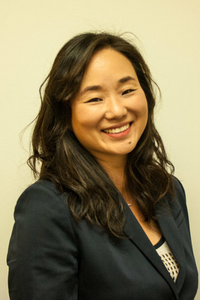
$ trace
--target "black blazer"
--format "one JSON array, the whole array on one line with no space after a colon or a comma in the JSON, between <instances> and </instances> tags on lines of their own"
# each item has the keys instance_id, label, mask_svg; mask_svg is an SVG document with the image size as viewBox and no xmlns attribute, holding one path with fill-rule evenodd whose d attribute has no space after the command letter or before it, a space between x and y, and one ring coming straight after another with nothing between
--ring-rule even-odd
<instances>
[{"instance_id":1,"label":"black blazer","mask_svg":"<svg viewBox=\"0 0 200 300\"><path fill-rule=\"evenodd\" d=\"M197 290L198 276L192 249L184 191L180 183L175 178L174 182L175 190L175 196L173 201L166 195L161 201L168 209L157 208L158 221L163 235L180 266L180 271L176 283L174 283L154 248L124 200L126 219L124 231L128 238L120 239L110 237L98 227L90 224L85 219L78 225L73 218L67 204L67 194L58 192L52 183L45 181L36 182L25 191L18 200L15 211L15 222L8 253L10 300L140 300L190 300L194 299Z\"/></svg>"}]
</instances>

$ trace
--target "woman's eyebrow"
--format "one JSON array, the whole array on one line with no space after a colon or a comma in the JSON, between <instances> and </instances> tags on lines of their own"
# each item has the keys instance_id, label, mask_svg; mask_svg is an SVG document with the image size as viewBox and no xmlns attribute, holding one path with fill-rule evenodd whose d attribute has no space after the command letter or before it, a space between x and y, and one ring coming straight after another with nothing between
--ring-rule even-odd
<instances>
[{"instance_id":1,"label":"woman's eyebrow","mask_svg":"<svg viewBox=\"0 0 200 300\"><path fill-rule=\"evenodd\" d=\"M136 79L130 76L127 76L122 78L117 82L122 83L126 83L128 81L133 81L131 80L136 81Z\"/></svg>"},{"instance_id":2,"label":"woman's eyebrow","mask_svg":"<svg viewBox=\"0 0 200 300\"><path fill-rule=\"evenodd\" d=\"M102 90L102 87L98 85L93 85L95 86L89 86L83 89L83 91L81 91L81 96L89 91L97 91Z\"/></svg>"},{"instance_id":3,"label":"woman's eyebrow","mask_svg":"<svg viewBox=\"0 0 200 300\"><path fill-rule=\"evenodd\" d=\"M89 86L83 89L83 91L81 91L81 96L90 91L99 91L104 89L99 85L95 85L93 86ZM125 76L127 77L124 77L118 80L118 83L125 83L129 81L136 81L136 79L130 76Z\"/></svg>"}]
</instances>

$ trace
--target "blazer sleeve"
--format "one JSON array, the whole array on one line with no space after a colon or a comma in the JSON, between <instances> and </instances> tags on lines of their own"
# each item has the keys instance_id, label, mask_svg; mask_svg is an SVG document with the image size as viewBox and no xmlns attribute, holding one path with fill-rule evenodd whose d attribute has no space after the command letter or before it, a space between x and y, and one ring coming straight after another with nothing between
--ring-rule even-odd
<instances>
[{"instance_id":1,"label":"blazer sleeve","mask_svg":"<svg viewBox=\"0 0 200 300\"><path fill-rule=\"evenodd\" d=\"M78 271L77 246L70 220L71 216L68 208L64 201L64 194L60 194L54 189L48 186L51 183L38 182L26 190L19 199L15 209L15 223L10 242L7 259L9 268L9 291L11 300L56 300L60 299L65 300L75 300L78 298L77 293L77 269Z\"/></svg>"}]
</instances>

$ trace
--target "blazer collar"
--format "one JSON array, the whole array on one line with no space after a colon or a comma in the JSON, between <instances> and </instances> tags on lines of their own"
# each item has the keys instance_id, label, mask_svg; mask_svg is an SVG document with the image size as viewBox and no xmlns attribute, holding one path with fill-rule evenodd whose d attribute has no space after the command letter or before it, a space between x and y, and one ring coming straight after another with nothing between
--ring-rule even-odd
<instances>
[{"instance_id":1,"label":"blazer collar","mask_svg":"<svg viewBox=\"0 0 200 300\"><path fill-rule=\"evenodd\" d=\"M124 232L130 239L130 241L134 243L151 263L164 278L167 282L171 288L178 299L178 294L182 286L184 280L186 268L185 267L185 256L184 251L180 237L179 233L172 215L169 209L157 209L156 212L158 216L158 223L160 227L162 233L170 248L180 267L178 278L175 284L170 275L166 269L158 254L135 217L130 209L127 205L125 200L123 199L125 205L125 209L126 221L124 228ZM163 197L163 201L167 203L167 198Z\"/></svg>"}]
</instances>

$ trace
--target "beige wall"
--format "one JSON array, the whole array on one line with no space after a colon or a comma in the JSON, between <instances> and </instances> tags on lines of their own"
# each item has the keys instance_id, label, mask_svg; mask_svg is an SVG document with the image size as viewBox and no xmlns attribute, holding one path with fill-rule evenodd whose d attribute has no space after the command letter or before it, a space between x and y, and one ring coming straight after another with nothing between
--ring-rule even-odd
<instances>
[{"instance_id":1,"label":"beige wall","mask_svg":"<svg viewBox=\"0 0 200 300\"><path fill-rule=\"evenodd\" d=\"M200 268L200 241L199 237L200 223L200 126L200 5L199 0L126 0L122 1L106 0L78 0L74 1L68 0L17 0L1 0L0 6L1 50L0 61L1 91L0 95L1 111L0 125L1 135L1 166L0 170L1 196L0 218L1 222L0 233L1 240L0 247L0 300L7 300L7 268L5 263L8 244L13 224L13 210L18 197L25 187L33 181L31 174L25 163L27 155L30 130L25 133L23 140L23 148L20 142L19 135L21 131L35 116L39 106L38 88L47 73L58 50L67 39L77 33L88 30L104 29L118 32L131 31L140 38L139 44L162 91L163 98L158 110L157 118L157 124L166 145L169 155L176 167L176 174L184 184L186 190L193 242L197 262ZM196 299L200 299L199 293Z\"/></svg>"}]
</instances>

